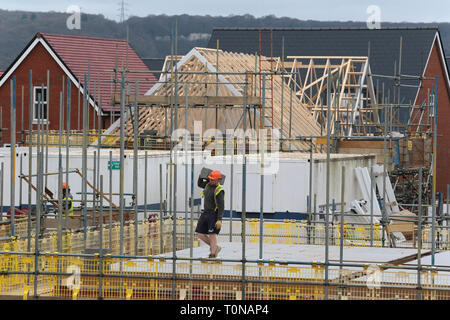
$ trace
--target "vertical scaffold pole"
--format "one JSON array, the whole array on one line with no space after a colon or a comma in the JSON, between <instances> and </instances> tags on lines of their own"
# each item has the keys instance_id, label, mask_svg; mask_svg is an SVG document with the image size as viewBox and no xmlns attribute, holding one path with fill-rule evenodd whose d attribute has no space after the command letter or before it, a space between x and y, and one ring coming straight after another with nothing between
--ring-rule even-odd
<instances>
[{"instance_id":1,"label":"vertical scaffold pole","mask_svg":"<svg viewBox=\"0 0 450 320\"><path fill-rule=\"evenodd\" d=\"M97 94L98 107L97 116L97 124L98 122L97 129L97 136L98 134L97 141L97 147L98 153L97 151L98 156L97 161L97 169L98 167L97 174L97 180L99 183L100 179L100 164L101 156L100 158L101 151L102 129L101 112L102 114L102 97L100 94L100 85L101 83L100 78L100 74L98 74L98 78L97 82L99 88Z\"/></svg>"},{"instance_id":2,"label":"vertical scaffold pole","mask_svg":"<svg viewBox=\"0 0 450 320\"><path fill-rule=\"evenodd\" d=\"M233 146L231 156L230 180L230 208L229 212L230 216L229 221L229 241L232 242L232 236L233 216L233 198L234 178L234 153L235 147L234 138L235 137L231 136L229 138L233 139Z\"/></svg>"},{"instance_id":3,"label":"vertical scaffold pole","mask_svg":"<svg viewBox=\"0 0 450 320\"><path fill-rule=\"evenodd\" d=\"M42 210L41 199L41 183L42 179L41 170L42 163L41 159L42 157L40 145L40 136L41 134L40 130L41 108L41 96L42 95L38 94L38 99L37 118L38 122L37 127L37 171L36 169L37 177L37 184L36 201L35 232L35 253L34 276L34 294L36 299L38 296L38 285L39 263L39 248L40 228L41 208Z\"/></svg>"},{"instance_id":4,"label":"vertical scaffold pole","mask_svg":"<svg viewBox=\"0 0 450 320\"><path fill-rule=\"evenodd\" d=\"M432 237L431 235L432 244L431 265L434 266L435 264L435 251L436 247L435 243L436 239L435 240L436 234L435 230L436 210L436 190L437 168L437 128L438 106L438 76L435 77L434 98L433 100L434 104L434 109L433 116L434 114L433 124L434 128L433 129L433 177L432 200Z\"/></svg>"},{"instance_id":5,"label":"vertical scaffold pole","mask_svg":"<svg viewBox=\"0 0 450 320\"><path fill-rule=\"evenodd\" d=\"M112 225L113 227L112 214L113 193L112 182L112 152L110 149L109 154L109 189L110 199L111 199L109 203L109 249L112 250Z\"/></svg>"},{"instance_id":6,"label":"vertical scaffold pole","mask_svg":"<svg viewBox=\"0 0 450 320\"><path fill-rule=\"evenodd\" d=\"M193 256L193 243L194 239L193 224L193 218L194 198L194 155L192 155L191 158L191 182L190 189L191 187L190 194L190 236L191 234L190 241L190 258L194 257Z\"/></svg>"},{"instance_id":7,"label":"vertical scaffold pole","mask_svg":"<svg viewBox=\"0 0 450 320\"><path fill-rule=\"evenodd\" d=\"M417 259L418 263L417 274L417 300L421 300L421 261L422 239L422 167L419 167L419 189L418 210L418 246L418 250Z\"/></svg>"},{"instance_id":8,"label":"vertical scaffold pole","mask_svg":"<svg viewBox=\"0 0 450 320\"><path fill-rule=\"evenodd\" d=\"M330 203L329 198L329 193L330 185L329 187L330 179L330 150L331 118L331 73L329 68L328 73L327 82L327 144L327 151L326 174L326 201L325 224L325 300L329 299L328 298L328 278L329 240L328 242L329 234L329 207Z\"/></svg>"},{"instance_id":9,"label":"vertical scaffold pole","mask_svg":"<svg viewBox=\"0 0 450 320\"><path fill-rule=\"evenodd\" d=\"M259 259L262 259L263 255L263 225L264 203L264 159L265 137L264 125L265 99L265 86L266 76L267 75L263 74L262 83L262 110L261 114L263 127L261 131L260 138L260 146L261 158L260 171L261 169L260 178L260 227L259 248Z\"/></svg>"},{"instance_id":10,"label":"vertical scaffold pole","mask_svg":"<svg viewBox=\"0 0 450 320\"><path fill-rule=\"evenodd\" d=\"M192 260L193 256L194 238L193 222L193 218L194 196L194 156L192 151L191 149L192 154L191 155L191 164L190 185L190 242L189 251L190 255L189 255ZM191 281L192 273L192 268L193 262L194 261L190 260L189 277ZM193 294L192 285L192 281L189 282L189 286L191 289L189 290L190 296L189 294L189 299L192 299L192 292Z\"/></svg>"},{"instance_id":11,"label":"vertical scaffold pole","mask_svg":"<svg viewBox=\"0 0 450 320\"><path fill-rule=\"evenodd\" d=\"M45 148L46 146L45 157L45 172L48 173L48 162L49 134L49 120L50 108L50 70L47 70L47 78L46 95L45 99L46 103L46 112L45 110L46 120L45 124L46 132L45 131L46 138L46 143ZM48 175L45 175L45 183L44 185L46 189L48 185L48 183L47 185L48 179Z\"/></svg>"},{"instance_id":12,"label":"vertical scaffold pole","mask_svg":"<svg viewBox=\"0 0 450 320\"><path fill-rule=\"evenodd\" d=\"M84 79L85 88L84 89L85 97L83 100L83 135L82 146L83 144L82 151L82 172L83 176L82 181L82 196L83 214L84 224L83 222L84 234L84 249L86 249L87 229L87 184L86 186L87 178L87 142L88 136L87 138L88 122L87 124L89 94L87 84L87 77L85 74ZM66 219L67 222L67 216Z\"/></svg>"},{"instance_id":13,"label":"vertical scaffold pole","mask_svg":"<svg viewBox=\"0 0 450 320\"><path fill-rule=\"evenodd\" d=\"M176 278L176 263L177 257L176 253L177 247L176 245L177 241L177 161L173 162L173 153L172 142L173 132L177 129L178 119L178 68L176 63L175 66L175 86L173 104L174 112L171 112L171 116L170 149L172 154L171 159L171 164L173 164L173 194L172 198L173 204L173 263L173 270L172 295L172 299L175 299ZM174 38L175 56L177 53L177 19L175 22L175 38ZM177 157L177 152L175 149L175 157Z\"/></svg>"},{"instance_id":14,"label":"vertical scaffold pole","mask_svg":"<svg viewBox=\"0 0 450 320\"><path fill-rule=\"evenodd\" d=\"M242 205L241 224L242 226L241 231L242 253L242 278L241 299L245 300L245 295L246 291L245 288L246 284L245 277L246 251L246 243L245 239L246 235L245 228L246 230L246 171L247 167L246 160L246 141L247 119L247 92L248 78L248 74L246 73L245 77L243 101L243 138L243 148L242 179Z\"/></svg>"},{"instance_id":15,"label":"vertical scaffold pole","mask_svg":"<svg viewBox=\"0 0 450 320\"><path fill-rule=\"evenodd\" d=\"M390 237L387 233L387 214L386 207L387 203L386 198L386 176L387 178L386 172L387 158L386 160L387 155L386 146L387 140L388 124L387 120L388 106L383 102L384 122L384 128L383 141L384 145L383 150L383 171L382 175L383 179L382 206L382 217L381 221L382 227L382 245L384 248L385 233L387 236L389 244L390 244ZM384 96L383 99L384 101Z\"/></svg>"},{"instance_id":16,"label":"vertical scaffold pole","mask_svg":"<svg viewBox=\"0 0 450 320\"><path fill-rule=\"evenodd\" d=\"M4 162L1 162L0 177L0 215L3 216L3 211L4 207L3 206L4 182Z\"/></svg>"},{"instance_id":17,"label":"vertical scaffold pole","mask_svg":"<svg viewBox=\"0 0 450 320\"><path fill-rule=\"evenodd\" d=\"M11 180L10 207L10 214L11 236L14 237L15 235L15 175L16 155L16 151L15 147L16 143L16 76L13 76L13 78L10 82L11 96L11 113L10 111L11 122L10 141L11 145L10 152L11 152L10 173Z\"/></svg>"},{"instance_id":18,"label":"vertical scaffold pole","mask_svg":"<svg viewBox=\"0 0 450 320\"><path fill-rule=\"evenodd\" d=\"M120 189L119 194L120 192L119 198L120 204L119 208L120 226L120 238L119 249L120 255L123 255L123 247L124 225L123 217L124 211L124 166L123 168L124 162L124 129L125 107L125 77L123 69L121 72L121 93L120 116L120 178L119 183Z\"/></svg>"},{"instance_id":19,"label":"vertical scaffold pole","mask_svg":"<svg viewBox=\"0 0 450 320\"><path fill-rule=\"evenodd\" d=\"M21 89L22 89L21 92L21 127L21 144L23 144L25 143L24 136L24 87L22 84ZM1 125L1 121L0 123Z\"/></svg>"},{"instance_id":20,"label":"vertical scaffold pole","mask_svg":"<svg viewBox=\"0 0 450 320\"><path fill-rule=\"evenodd\" d=\"M22 187L23 183L21 178L19 181L19 208L22 209L23 200L22 197ZM20 178L23 174L23 154L21 151L20 156L20 163L19 172Z\"/></svg>"},{"instance_id":21,"label":"vertical scaffold pole","mask_svg":"<svg viewBox=\"0 0 450 320\"><path fill-rule=\"evenodd\" d=\"M134 122L134 127L133 134L134 132L133 143L133 183L134 205L135 220L134 229L135 236L134 243L134 249L135 255L138 255L138 195L138 189L137 185L138 175L138 125L139 113L137 100L138 96L139 88L139 83L137 80L135 83L135 91L134 114L133 118Z\"/></svg>"},{"instance_id":22,"label":"vertical scaffold pole","mask_svg":"<svg viewBox=\"0 0 450 320\"><path fill-rule=\"evenodd\" d=\"M99 295L98 293L99 300L103 299L102 289L103 281L103 194L104 196L103 187L103 175L100 175L100 216L99 243L100 250L99 255ZM111 195L110 198L111 200Z\"/></svg>"},{"instance_id":23,"label":"vertical scaffold pole","mask_svg":"<svg viewBox=\"0 0 450 320\"><path fill-rule=\"evenodd\" d=\"M188 248L188 97L189 89L188 85L186 85L185 94L186 97L185 102L185 129L184 144L183 148L185 155L185 209L184 224L185 228L184 243L184 248Z\"/></svg>"},{"instance_id":24,"label":"vertical scaffold pole","mask_svg":"<svg viewBox=\"0 0 450 320\"><path fill-rule=\"evenodd\" d=\"M62 182L63 178L62 159L62 132L63 116L62 107L63 109L62 100L62 91L59 95L60 100L59 107L60 114L59 123L59 127L58 162L58 189L57 187L58 193L58 230L57 228L58 236L58 252L62 252L62 222L63 224L62 217L62 212L63 214L62 208L63 204L62 203ZM67 216L64 220L65 221L67 220ZM66 228L67 230L67 223Z\"/></svg>"},{"instance_id":25,"label":"vertical scaffold pole","mask_svg":"<svg viewBox=\"0 0 450 320\"><path fill-rule=\"evenodd\" d=\"M28 162L28 178L30 183L28 183L28 212L27 235L27 252L31 252L31 222L32 200L32 189L31 185L32 167L32 152L33 136L32 132L33 114L34 107L33 100L33 94L32 75L32 71L30 68L29 73L29 122L28 120L29 126L29 132L28 137L29 141Z\"/></svg>"},{"instance_id":26,"label":"vertical scaffold pole","mask_svg":"<svg viewBox=\"0 0 450 320\"><path fill-rule=\"evenodd\" d=\"M145 150L144 170L145 174L144 175L144 219L148 219L147 210L147 193L148 175L148 152L149 151Z\"/></svg>"},{"instance_id":27,"label":"vertical scaffold pole","mask_svg":"<svg viewBox=\"0 0 450 320\"><path fill-rule=\"evenodd\" d=\"M160 237L160 253L163 253L163 235L164 231L163 228L163 202L162 197L163 199L163 188L162 183L163 185L162 168L162 163L160 163L159 168L159 176L160 194L159 217L159 221L160 233L159 231Z\"/></svg>"},{"instance_id":28,"label":"vertical scaffold pole","mask_svg":"<svg viewBox=\"0 0 450 320\"><path fill-rule=\"evenodd\" d=\"M66 166L65 164L66 174L65 181L67 185L70 189L69 174L69 156L70 134L69 136L71 125L70 127L71 117L71 84L70 79L71 78L67 77L67 103L66 118L67 122L66 129ZM68 218L67 214L69 210L68 205L69 205L68 201L65 201L64 203L66 215L66 229L68 226ZM64 101L64 99L61 100Z\"/></svg>"},{"instance_id":29,"label":"vertical scaffold pole","mask_svg":"<svg viewBox=\"0 0 450 320\"><path fill-rule=\"evenodd\" d=\"M311 240L310 236L311 234L311 226L312 206L312 197L313 177L313 143L311 138L310 141L310 146L309 173L309 190L307 198L307 211L308 209L307 216L307 243L310 244Z\"/></svg>"},{"instance_id":30,"label":"vertical scaffold pole","mask_svg":"<svg viewBox=\"0 0 450 320\"><path fill-rule=\"evenodd\" d=\"M450 216L450 204L449 206L450 198L450 184L447 184L447 190L446 207L447 211L446 216L446 227L448 227L448 220Z\"/></svg>"},{"instance_id":31,"label":"vertical scaffold pole","mask_svg":"<svg viewBox=\"0 0 450 320\"><path fill-rule=\"evenodd\" d=\"M344 218L345 204L344 200L345 188L345 166L342 166L341 171L341 206L340 227L340 260L339 258L340 265L340 269L342 269L343 258L343 254L344 234L344 225L345 221Z\"/></svg>"},{"instance_id":32,"label":"vertical scaffold pole","mask_svg":"<svg viewBox=\"0 0 450 320\"><path fill-rule=\"evenodd\" d=\"M98 181L96 180L97 166L97 150L93 150L93 162L92 166L93 170L93 179L92 198L92 205L91 222L91 226L95 226L97 207L96 194L96 190L98 190ZM94 120L95 122L95 117Z\"/></svg>"},{"instance_id":33,"label":"vertical scaffold pole","mask_svg":"<svg viewBox=\"0 0 450 320\"><path fill-rule=\"evenodd\" d=\"M373 247L373 217L374 219L373 212L373 206L375 189L373 171L373 166L371 166L370 171L371 190L370 188L371 195L370 214L370 246Z\"/></svg>"},{"instance_id":34,"label":"vertical scaffold pole","mask_svg":"<svg viewBox=\"0 0 450 320\"><path fill-rule=\"evenodd\" d=\"M121 93L120 116L120 168L119 191L119 198L120 204L119 208L120 228L119 253L122 257L123 253L124 245L123 241L124 239L124 130L125 106L125 75L123 69L121 72ZM122 288L123 280L121 277L120 282L120 298L122 298L123 292ZM120 274L122 274L123 268L123 263L120 263Z\"/></svg>"}]
</instances>

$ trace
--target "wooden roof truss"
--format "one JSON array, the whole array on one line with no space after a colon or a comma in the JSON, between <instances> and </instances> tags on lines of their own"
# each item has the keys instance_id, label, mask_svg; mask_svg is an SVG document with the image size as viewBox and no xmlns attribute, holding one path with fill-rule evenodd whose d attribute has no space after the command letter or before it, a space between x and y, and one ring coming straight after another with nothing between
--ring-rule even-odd
<instances>
[{"instance_id":1,"label":"wooden roof truss","mask_svg":"<svg viewBox=\"0 0 450 320\"><path fill-rule=\"evenodd\" d=\"M294 138L300 136L320 136L320 127L309 111L301 102L280 74L274 72L274 63L266 57L237 53L226 52L219 50L200 48L195 48L179 60L172 69L168 56L164 65L169 67L170 72L161 75L160 81L147 92L146 96L176 97L178 106L176 119L178 128L187 128L190 132L194 132L194 121L201 121L203 131L216 128L225 133L227 129L234 129L243 128L243 108L238 106L222 105L216 108L212 106L203 107L192 105L187 101L188 108L184 107L187 103L179 100L189 97L209 97L213 96L228 97L244 97L264 99L264 118L261 114L261 106L251 106L247 114L247 128L260 129L264 123L264 128L281 128L281 136L285 138ZM145 130L156 130L159 136L170 136L171 120L170 109L165 105L158 105L154 104L145 108L140 108L138 130L140 134ZM128 116L126 122L126 131L129 136L133 136L133 116ZM310 144L302 141L296 141L289 144L296 149L308 149ZM118 119L105 134L118 135L120 127ZM263 77L260 72L265 73L265 82L263 86ZM186 111L188 120L186 122Z\"/></svg>"},{"instance_id":2,"label":"wooden roof truss","mask_svg":"<svg viewBox=\"0 0 450 320\"><path fill-rule=\"evenodd\" d=\"M327 120L327 96L329 91L331 95L330 115L331 119L331 132L341 135L349 136L356 136L365 135L371 131L368 127L379 125L378 112L372 107L376 104L374 90L370 76L370 66L367 57L313 56L288 56L286 60L279 66L288 72L287 79L288 85L294 88L297 96L302 104L309 109L312 115L321 126L322 132L326 132ZM331 78L331 88L328 92L328 74Z\"/></svg>"}]
</instances>

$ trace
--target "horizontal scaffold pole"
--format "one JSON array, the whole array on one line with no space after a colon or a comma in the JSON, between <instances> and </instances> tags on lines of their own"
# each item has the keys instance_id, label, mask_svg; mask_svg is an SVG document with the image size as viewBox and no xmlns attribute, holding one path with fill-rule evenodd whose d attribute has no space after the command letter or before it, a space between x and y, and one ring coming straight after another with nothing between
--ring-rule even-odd
<instances>
[{"instance_id":1,"label":"horizontal scaffold pole","mask_svg":"<svg viewBox=\"0 0 450 320\"><path fill-rule=\"evenodd\" d=\"M243 96L178 96L177 99L178 102L177 105L185 105L185 100L190 105L244 105L244 99L247 105L260 105L262 102L261 97L253 96L248 96L244 98ZM175 96L149 96L139 95L137 99L138 104L149 105L169 105L176 101ZM120 103L121 99L120 95L115 94L113 99L113 103L116 104ZM134 103L135 97L131 95L127 96L128 103Z\"/></svg>"}]
</instances>

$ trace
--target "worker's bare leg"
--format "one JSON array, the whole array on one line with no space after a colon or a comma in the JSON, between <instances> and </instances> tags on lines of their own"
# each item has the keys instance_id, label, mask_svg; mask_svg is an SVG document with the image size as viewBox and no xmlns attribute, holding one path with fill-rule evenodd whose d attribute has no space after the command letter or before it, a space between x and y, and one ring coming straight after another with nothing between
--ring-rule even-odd
<instances>
[{"instance_id":1,"label":"worker's bare leg","mask_svg":"<svg viewBox=\"0 0 450 320\"><path fill-rule=\"evenodd\" d=\"M210 240L207 234L205 234L197 233L198 238L204 242L209 246L210 246Z\"/></svg>"},{"instance_id":2,"label":"worker's bare leg","mask_svg":"<svg viewBox=\"0 0 450 320\"><path fill-rule=\"evenodd\" d=\"M210 253L213 254L216 252L217 248L217 235L214 233L212 233L208 235L209 239Z\"/></svg>"}]
</instances>

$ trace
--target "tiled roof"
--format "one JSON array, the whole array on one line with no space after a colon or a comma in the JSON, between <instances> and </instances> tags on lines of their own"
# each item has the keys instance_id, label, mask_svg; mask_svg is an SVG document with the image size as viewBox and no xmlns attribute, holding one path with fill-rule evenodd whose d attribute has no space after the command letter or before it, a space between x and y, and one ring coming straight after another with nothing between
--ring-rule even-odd
<instances>
[{"instance_id":1,"label":"tiled roof","mask_svg":"<svg viewBox=\"0 0 450 320\"><path fill-rule=\"evenodd\" d=\"M108 72L116 68L125 68L127 61L127 44L126 40L111 39L51 34L42 34L43 39L47 42L63 62L84 86L84 79L90 72L90 93L94 96L94 89L100 79L100 92L102 99L102 109L105 111L111 111L111 98L115 91L118 95L120 92L120 83L117 84L115 88L111 81L114 77L114 73ZM143 94L149 90L153 85L153 83L146 83L142 81L155 81L157 80L153 74L147 73L128 73L128 80L132 82L139 80L139 94ZM128 45L128 69L134 71L149 71L148 68L132 47ZM130 89L129 94L134 94L134 84L130 84ZM117 79L120 80L121 76L118 72ZM95 100L97 100L98 91L95 95ZM116 111L121 109L115 107Z\"/></svg>"}]
</instances>

